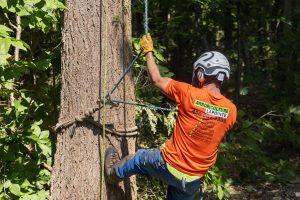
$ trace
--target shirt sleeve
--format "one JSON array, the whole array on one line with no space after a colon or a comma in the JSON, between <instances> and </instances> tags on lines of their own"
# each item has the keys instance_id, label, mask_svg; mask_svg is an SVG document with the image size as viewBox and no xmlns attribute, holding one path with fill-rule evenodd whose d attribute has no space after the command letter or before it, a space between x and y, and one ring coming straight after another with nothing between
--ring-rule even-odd
<instances>
[{"instance_id":1,"label":"shirt sleeve","mask_svg":"<svg viewBox=\"0 0 300 200\"><path fill-rule=\"evenodd\" d=\"M231 115L228 128L227 131L231 129L235 123L236 121L237 113L237 109L235 105L233 105L231 111L232 112Z\"/></svg>"},{"instance_id":2,"label":"shirt sleeve","mask_svg":"<svg viewBox=\"0 0 300 200\"><path fill-rule=\"evenodd\" d=\"M179 104L184 100L187 95L187 94L190 90L191 85L186 83L173 80L171 80L169 84L168 84L165 92L168 97L173 100L178 104Z\"/></svg>"}]
</instances>

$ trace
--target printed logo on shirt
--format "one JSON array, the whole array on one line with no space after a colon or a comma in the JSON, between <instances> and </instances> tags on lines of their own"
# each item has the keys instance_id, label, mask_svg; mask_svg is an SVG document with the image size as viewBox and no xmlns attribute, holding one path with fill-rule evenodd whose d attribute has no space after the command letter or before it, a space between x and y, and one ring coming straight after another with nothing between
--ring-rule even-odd
<instances>
[{"instance_id":1,"label":"printed logo on shirt","mask_svg":"<svg viewBox=\"0 0 300 200\"><path fill-rule=\"evenodd\" d=\"M229 110L228 108L221 107L210 104L207 103L199 100L196 100L194 104L194 105L205 109L205 113L211 115L218 117L224 118L228 118Z\"/></svg>"}]
</instances>

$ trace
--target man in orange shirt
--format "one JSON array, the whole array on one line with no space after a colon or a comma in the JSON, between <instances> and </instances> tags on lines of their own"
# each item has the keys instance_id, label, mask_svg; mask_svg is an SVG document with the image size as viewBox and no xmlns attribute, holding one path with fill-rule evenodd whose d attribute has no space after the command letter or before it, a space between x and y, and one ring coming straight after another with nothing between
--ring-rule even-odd
<instances>
[{"instance_id":1,"label":"man in orange shirt","mask_svg":"<svg viewBox=\"0 0 300 200\"><path fill-rule=\"evenodd\" d=\"M220 88L223 81L229 78L230 69L228 61L224 55L216 51L212 51L202 54L194 64L194 70L193 74L192 85L186 83L175 81L170 78L161 76L153 56L153 43L150 34L142 37L140 43L147 60L147 65L148 73L154 85L166 95L177 103L178 107L178 115L173 133L162 150L156 149L142 149L138 151L133 155L129 155L120 160L116 151L112 146L106 150L105 169L108 183L116 183L120 181L124 178L136 174L141 174L153 176L160 179L168 184L167 199L178 200L185 200L194 199L196 193L201 187L203 176L216 161L217 157L218 148L225 134L234 125L236 118L236 108L234 104L221 94Z\"/></svg>"}]
</instances>

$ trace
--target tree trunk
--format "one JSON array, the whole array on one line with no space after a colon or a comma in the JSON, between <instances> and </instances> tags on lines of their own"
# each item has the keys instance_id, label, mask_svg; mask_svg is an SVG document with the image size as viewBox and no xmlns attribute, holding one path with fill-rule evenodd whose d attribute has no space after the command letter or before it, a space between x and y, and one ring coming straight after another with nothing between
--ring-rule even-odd
<instances>
[{"instance_id":1,"label":"tree trunk","mask_svg":"<svg viewBox=\"0 0 300 200\"><path fill-rule=\"evenodd\" d=\"M72 120L76 116L83 116L87 109L97 107L99 95L103 98L105 81L107 94L119 79L131 60L131 4L129 0L108 1L108 13L105 12L105 0L101 5L101 1L88 1L80 0L76 1L66 0L67 9L64 16L62 60L62 78L61 103L59 121ZM102 136L102 129L86 121L74 123L58 130L55 156L51 184L51 190L50 199L101 199L101 173L102 169L101 156L105 152L101 152ZM103 109L93 114L94 121L103 122L103 116L106 112L105 120L107 124L112 124L114 128L127 130L135 126L134 107L122 105L113 107L107 104L105 113ZM118 199L136 199L135 179L131 177L131 181L127 181L116 186L105 185L105 198L111 200ZM135 151L135 137L129 137L113 135L106 133L106 146L111 144L117 148L121 157ZM131 74L126 76L111 97L114 99L134 101L134 86ZM104 58L107 54L107 80L104 80ZM104 47L106 38L108 42L108 52L104 55ZM107 36L105 32L105 24L108 28ZM105 21L107 15L108 21Z\"/></svg>"}]
</instances>

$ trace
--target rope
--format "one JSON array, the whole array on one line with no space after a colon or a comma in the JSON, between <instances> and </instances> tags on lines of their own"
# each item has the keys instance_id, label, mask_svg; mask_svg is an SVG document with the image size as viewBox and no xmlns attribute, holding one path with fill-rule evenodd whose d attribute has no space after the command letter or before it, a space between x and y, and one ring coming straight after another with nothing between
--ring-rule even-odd
<instances>
[{"instance_id":1,"label":"rope","mask_svg":"<svg viewBox=\"0 0 300 200\"><path fill-rule=\"evenodd\" d=\"M82 115L75 116L74 118L66 120L62 120L61 122L57 123L55 127L53 128L55 132L59 129L61 128L65 128L73 124L74 123L78 122L82 122L86 120L87 119L92 116L92 114L99 110L100 110L101 107L94 107L96 108L91 108L87 109L87 111Z\"/></svg>"},{"instance_id":2,"label":"rope","mask_svg":"<svg viewBox=\"0 0 300 200\"><path fill-rule=\"evenodd\" d=\"M161 106L148 105L136 102L124 101L111 99L111 96L133 66L136 61L141 57L142 51L136 56L125 70L123 74L110 92L107 95L107 85L106 87L107 79L107 75L108 57L107 59L108 51L108 12L108 5L107 0L105 0L105 21L104 40L105 38L104 47L104 70L103 68L104 74L104 79L103 84L104 82L103 90L104 96L107 98L101 99L101 87L99 94L101 101L99 101L99 108L91 108L86 111L83 116L75 116L73 119L65 120L56 124L57 125L53 128L55 132L56 131L61 128L64 128L73 124L77 122L81 122L85 120L95 124L95 122L88 118L94 113L102 108L104 111L102 120L104 123L99 122L99 124L104 124L102 135L105 140L105 134L106 116L106 106L107 102L114 106L118 106L119 103L126 104L136 106L145 107L151 109L156 109L164 111L173 112L174 110L169 108L159 107ZM144 26L146 35L148 32L148 0L144 0L145 6L145 22ZM102 6L103 4L101 0L100 11L101 16L100 23L100 36L102 33ZM102 47L101 36L100 38L100 52ZM99 114L99 120L101 120L100 112ZM102 85L101 80L100 81L100 85ZM102 106L100 103L103 102ZM100 54L100 59L101 57L101 52ZM100 65L101 63L101 58L100 60ZM101 69L100 72L101 75ZM119 135L121 134L116 134Z\"/></svg>"},{"instance_id":3,"label":"rope","mask_svg":"<svg viewBox=\"0 0 300 200\"><path fill-rule=\"evenodd\" d=\"M130 70L133 66L135 62L139 59L142 53L142 51L137 55L136 56L132 61L128 67L127 67L125 71L121 77L118 81L117 84L116 83L114 87L109 94L109 96L112 95L112 94L119 85L123 79L124 79L126 75Z\"/></svg>"},{"instance_id":4,"label":"rope","mask_svg":"<svg viewBox=\"0 0 300 200\"><path fill-rule=\"evenodd\" d=\"M128 72L130 71L134 64L140 57L142 55L142 51L137 55L136 55L132 61L126 69L115 85L106 97L104 101L103 99L102 101L104 105L107 100L111 105L118 106L114 103L120 104L119 103L137 106L144 107L146 107L150 109L156 109L170 112L174 111L174 110L167 108L159 107L161 106L148 105L135 102L123 101L119 100L115 100L111 99L111 97L113 93L125 77ZM148 32L148 0L144 0L145 13L144 18L145 16L144 22L145 20L144 26L145 30L145 34L149 33Z\"/></svg>"},{"instance_id":5,"label":"rope","mask_svg":"<svg viewBox=\"0 0 300 200\"><path fill-rule=\"evenodd\" d=\"M131 105L136 106L145 107L151 109L164 110L162 111L174 112L175 110L168 108L161 107L152 105L148 105L140 103L134 102L124 101L118 100L110 99L108 100L115 104L119 104L119 103Z\"/></svg>"},{"instance_id":6,"label":"rope","mask_svg":"<svg viewBox=\"0 0 300 200\"><path fill-rule=\"evenodd\" d=\"M145 22L144 26L145 30L145 36L148 32L148 0L145 0L144 5L145 3Z\"/></svg>"},{"instance_id":7,"label":"rope","mask_svg":"<svg viewBox=\"0 0 300 200\"><path fill-rule=\"evenodd\" d=\"M106 136L106 125L105 127L106 121L106 99L104 99L102 119L103 129L102 127L101 154L101 173L102 171L101 178L101 199L104 200L105 182L105 172L104 174L105 166L105 156ZM103 96L107 97L106 96L107 88L106 89L107 77L108 55L108 24L109 26L108 19L108 2L109 1L105 0L105 19L104 42L104 63L103 67L104 72L103 83L104 81L103 88ZM102 48L101 46L100 49Z\"/></svg>"}]
</instances>

